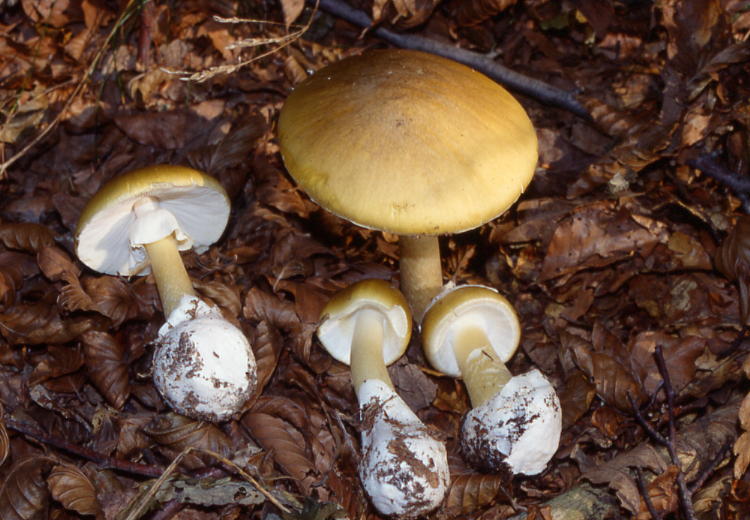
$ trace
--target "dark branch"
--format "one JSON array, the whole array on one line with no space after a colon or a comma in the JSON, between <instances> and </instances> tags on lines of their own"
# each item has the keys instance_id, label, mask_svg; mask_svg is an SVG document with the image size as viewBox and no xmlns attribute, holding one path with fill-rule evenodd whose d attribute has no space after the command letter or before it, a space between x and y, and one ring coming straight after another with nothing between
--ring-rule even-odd
<instances>
[{"instance_id":1,"label":"dark branch","mask_svg":"<svg viewBox=\"0 0 750 520\"><path fill-rule=\"evenodd\" d=\"M398 47L428 52L452 59L471 67L514 90L547 104L565 109L580 117L590 120L591 116L583 105L576 99L574 94L555 87L537 79L523 75L497 63L493 58L434 40L411 34L397 33L382 27L377 27L372 30L374 35ZM320 0L320 8L355 25L365 28L372 27L372 21L364 12L354 9L341 0Z\"/></svg>"},{"instance_id":2,"label":"dark branch","mask_svg":"<svg viewBox=\"0 0 750 520\"><path fill-rule=\"evenodd\" d=\"M722 165L715 161L714 155L703 155L695 159L688 161L688 165L701 171L707 175L728 186L736 195L741 200L743 209L746 213L750 213L750 180L739 176Z\"/></svg>"}]
</instances>

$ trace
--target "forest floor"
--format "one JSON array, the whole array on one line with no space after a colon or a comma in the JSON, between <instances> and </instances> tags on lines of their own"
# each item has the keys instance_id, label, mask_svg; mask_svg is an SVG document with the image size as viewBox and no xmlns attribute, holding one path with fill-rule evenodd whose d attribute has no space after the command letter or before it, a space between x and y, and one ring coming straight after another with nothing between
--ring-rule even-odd
<instances>
[{"instance_id":1,"label":"forest floor","mask_svg":"<svg viewBox=\"0 0 750 520\"><path fill-rule=\"evenodd\" d=\"M293 86L321 67L372 48L416 45L414 36L426 38L439 50L462 48L473 66L501 81L508 69L537 81L507 84L530 115L540 143L535 179L510 212L470 232L441 238L444 280L493 286L515 305L523 328L520 349L508 366L514 375L538 367L556 387L564 414L559 450L541 475L512 477L475 471L462 461L457 436L469 402L463 383L428 368L416 333L406 355L390 368L396 388L417 414L447 440L452 482L446 498L430 518L505 519L749 519L750 403L739 406L748 390L745 330L749 312L750 232L738 224L750 205L750 5L744 0L322 0L319 6L299 0L0 0L0 499L0 518L5 520L136 519L381 519L366 497L358 479L360 418L347 367L331 359L314 336L322 307L335 292L360 279L381 278L398 285L398 250L395 236L360 228L326 212L295 187L280 158L276 129L278 114ZM206 253L182 255L199 296L221 308L250 337L258 364L258 387L240 417L216 425L171 413L151 382L152 343L164 319L153 277L112 277L88 269L76 258L74 236L81 209L106 181L132 169L162 163L187 165L218 177L233 202L227 231ZM368 29L344 20L346 10L378 20Z\"/></svg>"}]
</instances>

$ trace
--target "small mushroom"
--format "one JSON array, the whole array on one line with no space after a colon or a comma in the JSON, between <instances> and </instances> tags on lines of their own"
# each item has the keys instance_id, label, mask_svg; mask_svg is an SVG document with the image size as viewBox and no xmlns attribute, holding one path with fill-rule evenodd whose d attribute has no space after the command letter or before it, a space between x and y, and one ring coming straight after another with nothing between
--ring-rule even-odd
<instances>
[{"instance_id":1,"label":"small mushroom","mask_svg":"<svg viewBox=\"0 0 750 520\"><path fill-rule=\"evenodd\" d=\"M351 366L353 384L359 402L362 419L362 454L359 473L364 488L373 504L381 514L405 517L415 517L431 511L441 503L446 492L450 478L445 447L429 430L396 392L386 367L401 356L409 343L412 327L412 320L407 303L401 293L381 280L366 280L351 286L334 296L325 307L317 334L322 344L334 358Z\"/></svg>"},{"instance_id":2,"label":"small mushroom","mask_svg":"<svg viewBox=\"0 0 750 520\"><path fill-rule=\"evenodd\" d=\"M486 471L502 471L506 468L514 474L534 475L542 472L558 448L562 420L560 404L554 388L538 369L513 377L505 364L515 354L520 338L520 325L512 305L494 289L481 286L462 286L446 292L437 298L427 310L422 326L422 337L426 356L433 367L450 376L463 377L472 406L463 421L461 445L464 455L470 463Z\"/></svg>"},{"instance_id":3,"label":"small mushroom","mask_svg":"<svg viewBox=\"0 0 750 520\"><path fill-rule=\"evenodd\" d=\"M76 252L81 261L92 269L103 273L123 276L153 274L167 320L160 330L154 360L154 382L163 397L178 412L195 418L216 421L228 419L240 411L254 389L256 378L256 363L248 340L238 328L223 318L220 311L197 298L179 252L192 248L201 253L221 236L228 220L230 203L226 192L216 179L190 168L166 165L160 165L136 170L116 178L104 185L85 207L80 217L76 234Z\"/></svg>"},{"instance_id":4,"label":"small mushroom","mask_svg":"<svg viewBox=\"0 0 750 520\"><path fill-rule=\"evenodd\" d=\"M537 159L537 137L524 108L501 86L480 73L454 61L418 51L391 49L371 51L327 66L298 85L285 102L278 121L280 150L287 170L302 189L323 208L358 225L399 235L401 287L418 321L430 300L439 293L443 283L437 235L462 232L480 226L503 213L517 200L533 176Z\"/></svg>"}]
</instances>

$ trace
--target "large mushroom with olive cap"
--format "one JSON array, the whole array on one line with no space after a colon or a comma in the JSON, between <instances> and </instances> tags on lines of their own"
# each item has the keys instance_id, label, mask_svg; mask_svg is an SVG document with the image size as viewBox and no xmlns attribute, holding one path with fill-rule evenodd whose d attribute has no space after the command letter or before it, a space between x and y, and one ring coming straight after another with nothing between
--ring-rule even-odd
<instances>
[{"instance_id":1,"label":"large mushroom with olive cap","mask_svg":"<svg viewBox=\"0 0 750 520\"><path fill-rule=\"evenodd\" d=\"M256 378L256 363L249 343L242 331L225 319L217 308L208 305L197 297L179 252L192 248L201 253L221 236L228 220L230 203L226 192L216 179L193 169L179 166L159 165L132 171L105 184L87 204L80 217L76 234L76 251L80 260L93 270L107 274L124 276L153 274L167 320L159 332L154 360L154 382L164 399L179 413L204 420L221 421L238 414L254 389Z\"/></svg>"},{"instance_id":2,"label":"large mushroom with olive cap","mask_svg":"<svg viewBox=\"0 0 750 520\"><path fill-rule=\"evenodd\" d=\"M364 488L373 504L381 514L412 518L426 513L437 507L443 500L450 478L445 446L429 430L396 392L386 367L401 356L409 343L412 327L412 320L408 305L402 294L383 280L366 280L351 286L335 295L322 311L322 320L317 332L318 337L323 345L334 358L351 366L352 381L359 402L362 421L362 452L359 474Z\"/></svg>"},{"instance_id":3,"label":"large mushroom with olive cap","mask_svg":"<svg viewBox=\"0 0 750 520\"><path fill-rule=\"evenodd\" d=\"M513 377L505 364L515 354L520 338L520 325L516 314L510 303L495 290L487 287L469 285L447 290L435 299L427 310L422 325L423 346L426 356L433 367L450 376L463 377L472 406L463 421L461 444L465 458L473 465L487 471L509 470L512 474L534 475L543 471L558 447L562 422L561 407L554 388L538 369Z\"/></svg>"},{"instance_id":4,"label":"large mushroom with olive cap","mask_svg":"<svg viewBox=\"0 0 750 520\"><path fill-rule=\"evenodd\" d=\"M417 319L442 286L442 273L437 235L462 232L480 226L505 212L519 197L532 178L538 156L536 133L523 107L501 86L473 69L444 58L418 51L389 49L372 51L328 65L295 87L282 108L278 124L279 145L286 168L302 189L323 208L361 226L399 234L401 287Z\"/></svg>"}]
</instances>

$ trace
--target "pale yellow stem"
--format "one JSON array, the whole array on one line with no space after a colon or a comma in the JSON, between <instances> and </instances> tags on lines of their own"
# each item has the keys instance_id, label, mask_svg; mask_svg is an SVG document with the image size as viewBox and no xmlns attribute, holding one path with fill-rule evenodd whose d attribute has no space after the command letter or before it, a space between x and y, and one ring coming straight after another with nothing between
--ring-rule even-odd
<instances>
[{"instance_id":1,"label":"pale yellow stem","mask_svg":"<svg viewBox=\"0 0 750 520\"><path fill-rule=\"evenodd\" d=\"M151 267L153 274L162 303L164 315L168 317L178 305L183 296L194 296L195 292L179 252L175 238L171 234L162 239L144 246L149 257Z\"/></svg>"},{"instance_id":2,"label":"pale yellow stem","mask_svg":"<svg viewBox=\"0 0 750 520\"><path fill-rule=\"evenodd\" d=\"M442 287L442 271L438 238L430 235L418 236L401 235L400 239L400 275L401 289L410 305L414 317L419 321L431 300L439 293Z\"/></svg>"},{"instance_id":3,"label":"pale yellow stem","mask_svg":"<svg viewBox=\"0 0 750 520\"><path fill-rule=\"evenodd\" d=\"M491 345L484 330L477 326L465 326L456 334L454 350L473 408L479 407L501 390L512 376L503 362L498 359L497 355Z\"/></svg>"},{"instance_id":4,"label":"pale yellow stem","mask_svg":"<svg viewBox=\"0 0 750 520\"><path fill-rule=\"evenodd\" d=\"M380 311L372 308L364 308L356 312L355 318L355 326L352 341L350 358L351 374L354 388L357 393L364 380L376 379L381 380L393 390L393 384L388 373L383 356L383 324L384 318Z\"/></svg>"}]
</instances>

